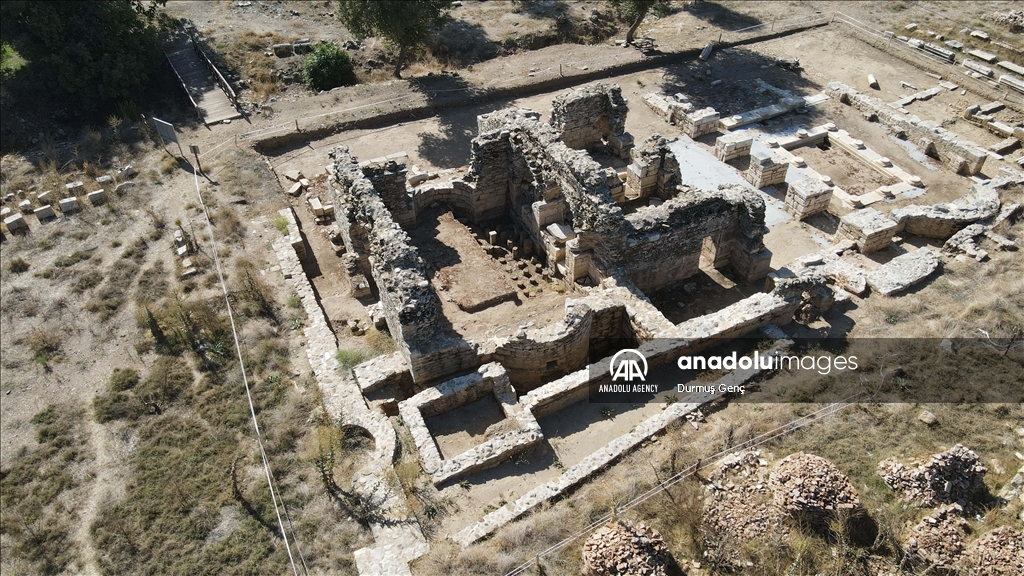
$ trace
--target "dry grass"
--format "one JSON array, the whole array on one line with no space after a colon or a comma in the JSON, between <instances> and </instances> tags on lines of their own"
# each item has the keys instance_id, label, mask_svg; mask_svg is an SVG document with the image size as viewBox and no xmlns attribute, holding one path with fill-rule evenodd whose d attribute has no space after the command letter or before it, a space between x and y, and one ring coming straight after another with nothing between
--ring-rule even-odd
<instances>
[{"instance_id":1,"label":"dry grass","mask_svg":"<svg viewBox=\"0 0 1024 576\"><path fill-rule=\"evenodd\" d=\"M239 38L232 42L218 45L218 50L230 68L238 72L243 79L248 82L255 100L264 101L281 91L283 84L279 75L276 71L276 57L265 55L274 44L286 42L286 38L272 32L258 33L246 30Z\"/></svg>"}]
</instances>

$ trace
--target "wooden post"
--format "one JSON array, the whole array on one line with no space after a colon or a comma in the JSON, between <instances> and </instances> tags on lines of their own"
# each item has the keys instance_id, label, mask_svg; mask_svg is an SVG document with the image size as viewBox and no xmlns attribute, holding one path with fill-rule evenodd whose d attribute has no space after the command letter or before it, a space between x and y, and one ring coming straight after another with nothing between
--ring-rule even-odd
<instances>
[{"instance_id":1,"label":"wooden post","mask_svg":"<svg viewBox=\"0 0 1024 576\"><path fill-rule=\"evenodd\" d=\"M190 145L190 150L194 155L196 162L197 167L200 174L203 174L203 170L200 162L199 155L199 147L196 145Z\"/></svg>"}]
</instances>

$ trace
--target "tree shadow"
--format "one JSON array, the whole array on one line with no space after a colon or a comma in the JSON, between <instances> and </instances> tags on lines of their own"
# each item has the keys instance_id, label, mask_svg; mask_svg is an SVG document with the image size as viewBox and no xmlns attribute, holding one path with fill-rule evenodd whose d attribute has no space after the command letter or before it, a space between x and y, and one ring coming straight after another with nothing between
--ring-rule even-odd
<instances>
[{"instance_id":1,"label":"tree shadow","mask_svg":"<svg viewBox=\"0 0 1024 576\"><path fill-rule=\"evenodd\" d=\"M691 4L688 8L689 13L717 27L729 30L735 30L755 26L762 23L759 18L737 12L716 2L698 1Z\"/></svg>"},{"instance_id":2,"label":"tree shadow","mask_svg":"<svg viewBox=\"0 0 1024 576\"><path fill-rule=\"evenodd\" d=\"M418 133L420 140L417 150L417 155L438 168L455 168L468 165L470 149L468 143L474 136L477 128L476 116L460 108L442 108L437 114L439 129L435 131ZM472 90L470 83L456 73L441 73L410 79L409 83L414 89L423 93L431 104L440 106L452 97L459 97Z\"/></svg>"},{"instance_id":3,"label":"tree shadow","mask_svg":"<svg viewBox=\"0 0 1024 576\"><path fill-rule=\"evenodd\" d=\"M515 4L518 4L520 8L519 13L524 13L535 19L549 19L556 20L567 16L569 5L563 0L521 0Z\"/></svg>"},{"instance_id":4,"label":"tree shadow","mask_svg":"<svg viewBox=\"0 0 1024 576\"><path fill-rule=\"evenodd\" d=\"M432 40L430 46L431 54L446 66L456 68L464 67L479 62L495 58L499 52L498 43L488 38L482 25L469 23L464 20L455 20L446 24Z\"/></svg>"},{"instance_id":5,"label":"tree shadow","mask_svg":"<svg viewBox=\"0 0 1024 576\"><path fill-rule=\"evenodd\" d=\"M786 70L776 65L777 60L743 47L715 49L707 62L696 60L667 66L662 77L661 90L665 95L684 94L696 108L713 107L723 118L779 102L782 95L766 88L754 80L759 79L778 90L791 92L793 96L803 96L820 92L823 87L800 73ZM802 121L815 120L820 113L814 107L807 109L807 114L801 114Z\"/></svg>"}]
</instances>

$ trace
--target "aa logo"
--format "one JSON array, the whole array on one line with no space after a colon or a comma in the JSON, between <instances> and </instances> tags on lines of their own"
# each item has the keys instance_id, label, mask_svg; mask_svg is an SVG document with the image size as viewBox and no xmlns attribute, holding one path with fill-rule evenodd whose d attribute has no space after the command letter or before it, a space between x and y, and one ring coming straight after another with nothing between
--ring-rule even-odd
<instances>
[{"instance_id":1,"label":"aa logo","mask_svg":"<svg viewBox=\"0 0 1024 576\"><path fill-rule=\"evenodd\" d=\"M609 366L609 371L612 377L612 381L624 381L631 382L635 380L644 381L648 371L648 364L644 355L636 349L623 349L612 356Z\"/></svg>"}]
</instances>

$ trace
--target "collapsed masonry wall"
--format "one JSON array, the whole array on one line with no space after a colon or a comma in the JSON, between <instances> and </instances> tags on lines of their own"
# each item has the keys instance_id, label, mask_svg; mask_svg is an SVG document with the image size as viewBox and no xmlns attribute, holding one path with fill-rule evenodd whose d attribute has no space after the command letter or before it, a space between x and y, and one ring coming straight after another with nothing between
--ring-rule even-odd
<instances>
[{"instance_id":1,"label":"collapsed masonry wall","mask_svg":"<svg viewBox=\"0 0 1024 576\"><path fill-rule=\"evenodd\" d=\"M439 299L428 281L424 264L406 233L395 221L376 190L346 146L339 146L328 153L333 162L333 176L329 182L344 243L377 286L389 330L409 364L414 381L421 382L437 376L438 364L445 365L441 358L458 356L457 351L466 347L446 331Z\"/></svg>"},{"instance_id":2,"label":"collapsed masonry wall","mask_svg":"<svg viewBox=\"0 0 1024 576\"><path fill-rule=\"evenodd\" d=\"M657 206L642 207L626 217L628 227L627 240L619 261L635 285L646 293L675 284L698 272L703 251L715 268L729 267L742 282L757 280L767 275L772 253L763 245L765 209L764 200L753 192L738 186L727 186L715 191L696 191L673 198ZM705 251L705 239L709 239L710 250Z\"/></svg>"},{"instance_id":3,"label":"collapsed masonry wall","mask_svg":"<svg viewBox=\"0 0 1024 576\"><path fill-rule=\"evenodd\" d=\"M559 238L566 248L553 250L565 259L563 263L547 262L549 268L562 274L570 282L589 275L593 277L591 252L604 244L606 238L620 238L623 225L622 211L615 203L608 185L608 174L585 151L571 149L561 142L555 129L538 121L537 114L521 109L506 109L477 118L481 134L473 142L473 159L465 180L475 186L477 198L493 203L496 211L506 213L529 234L535 246L547 246L556 242L545 229L551 224L571 222L573 238Z\"/></svg>"},{"instance_id":4,"label":"collapsed masonry wall","mask_svg":"<svg viewBox=\"0 0 1024 576\"><path fill-rule=\"evenodd\" d=\"M618 158L629 159L629 152L633 145L633 137L625 131L625 122L629 107L621 94L620 86L598 83L593 85L577 88L556 97L553 101L549 124L560 133L559 138L568 148L585 149L605 141Z\"/></svg>"},{"instance_id":5,"label":"collapsed masonry wall","mask_svg":"<svg viewBox=\"0 0 1024 576\"><path fill-rule=\"evenodd\" d=\"M873 117L886 126L899 137L904 138L918 145L929 155L940 159L944 165L959 174L975 175L980 172L987 156L986 150L974 142L963 139L934 122L923 120L917 116L901 113L882 100L862 93L838 81L832 81L827 86L826 93L843 103L854 107L868 115Z\"/></svg>"},{"instance_id":6,"label":"collapsed masonry wall","mask_svg":"<svg viewBox=\"0 0 1024 576\"><path fill-rule=\"evenodd\" d=\"M625 188L622 199L646 198L653 195L665 200L675 195L681 183L680 165L668 145L668 141L659 134L655 132L639 146L632 151L633 162L627 167L626 174Z\"/></svg>"},{"instance_id":7,"label":"collapsed masonry wall","mask_svg":"<svg viewBox=\"0 0 1024 576\"><path fill-rule=\"evenodd\" d=\"M1010 181L998 180L982 184L974 184L966 195L952 202L932 205L911 205L893 210L890 215L897 224L897 232L902 231L921 236L932 238L946 239L974 222L995 216L999 212L1000 204L998 186L1012 185Z\"/></svg>"}]
</instances>

